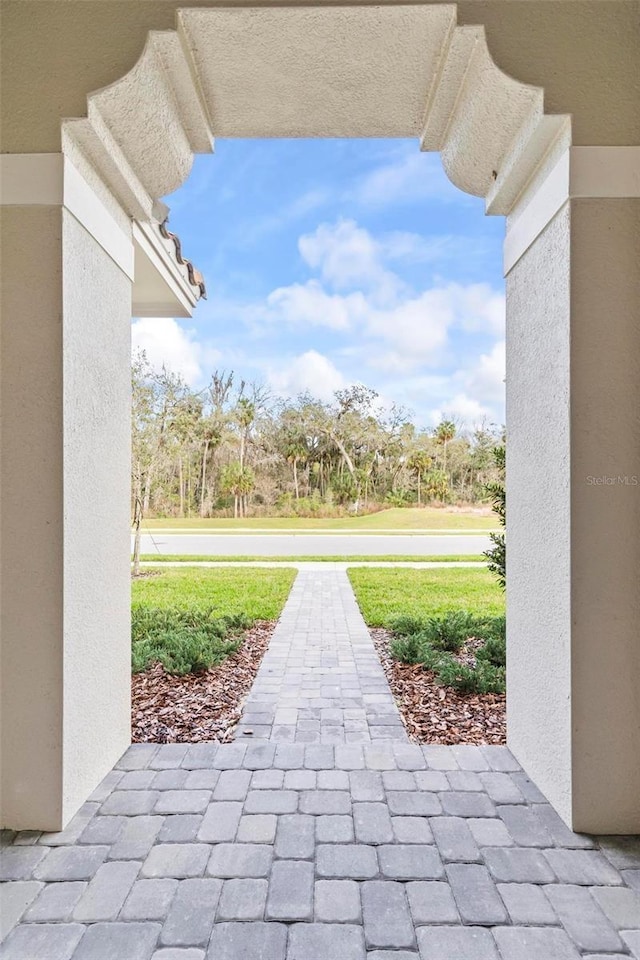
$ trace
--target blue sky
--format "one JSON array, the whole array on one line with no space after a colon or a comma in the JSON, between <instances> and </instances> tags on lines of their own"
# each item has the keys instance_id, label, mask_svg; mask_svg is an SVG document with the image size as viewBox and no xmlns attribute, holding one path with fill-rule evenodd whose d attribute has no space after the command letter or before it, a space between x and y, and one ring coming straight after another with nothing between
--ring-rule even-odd
<instances>
[{"instance_id":1,"label":"blue sky","mask_svg":"<svg viewBox=\"0 0 640 960\"><path fill-rule=\"evenodd\" d=\"M238 377L267 384L276 395L293 395L306 389L327 400L335 389L358 381L378 390L384 404L400 403L412 410L419 426L431 426L446 414L469 426L485 420L500 423L504 420L504 297L501 264L503 219L484 216L483 200L463 194L448 181L437 155L420 153L414 140L223 140L216 143L215 156L197 156L190 179L166 201L171 208L170 227L180 235L184 251L205 275L208 297L188 320L146 319L133 322L134 347L145 349L151 362L178 370L193 387L204 386L215 367L235 370Z\"/></svg>"}]
</instances>

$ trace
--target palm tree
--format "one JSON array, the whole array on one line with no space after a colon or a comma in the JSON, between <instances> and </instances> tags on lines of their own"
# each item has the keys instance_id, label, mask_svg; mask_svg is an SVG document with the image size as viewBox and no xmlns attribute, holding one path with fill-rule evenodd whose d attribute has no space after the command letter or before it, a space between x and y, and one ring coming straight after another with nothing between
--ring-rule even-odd
<instances>
[{"instance_id":1,"label":"palm tree","mask_svg":"<svg viewBox=\"0 0 640 960\"><path fill-rule=\"evenodd\" d=\"M438 426L435 431L435 440L443 446L443 468L446 472L447 462L447 444L456 436L456 424L451 420L443 420Z\"/></svg>"},{"instance_id":2,"label":"palm tree","mask_svg":"<svg viewBox=\"0 0 640 960\"><path fill-rule=\"evenodd\" d=\"M432 459L425 450L414 450L408 458L408 466L410 470L416 474L417 480L417 498L418 506L421 506L421 483L423 475L429 471L432 465Z\"/></svg>"}]
</instances>

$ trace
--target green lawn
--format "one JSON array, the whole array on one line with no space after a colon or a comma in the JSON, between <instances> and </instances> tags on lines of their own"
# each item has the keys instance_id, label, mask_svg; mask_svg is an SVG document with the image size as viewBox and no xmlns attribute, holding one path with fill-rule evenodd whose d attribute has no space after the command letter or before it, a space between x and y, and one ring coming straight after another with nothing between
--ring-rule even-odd
<instances>
[{"instance_id":1,"label":"green lawn","mask_svg":"<svg viewBox=\"0 0 640 960\"><path fill-rule=\"evenodd\" d=\"M227 556L152 554L141 555L141 561L153 563L182 562L209 562L216 563L239 562L280 562L286 564L292 562L408 562L486 562L484 557L480 555L451 555L447 556L435 555L431 556L373 555L300 556Z\"/></svg>"},{"instance_id":2,"label":"green lawn","mask_svg":"<svg viewBox=\"0 0 640 960\"><path fill-rule=\"evenodd\" d=\"M505 607L504 593L487 569L430 569L426 570L351 568L348 574L365 621L371 626L387 626L398 616L404 614L422 618L437 616L452 610L467 610L476 615L496 616L504 613Z\"/></svg>"},{"instance_id":3,"label":"green lawn","mask_svg":"<svg viewBox=\"0 0 640 960\"><path fill-rule=\"evenodd\" d=\"M163 569L160 573L134 580L132 584L132 603L134 607L139 606L158 608L190 609L215 608L215 616L225 616L243 614L251 619L273 620L278 619L297 573L292 569L222 568L218 569L185 567L178 569ZM152 568L145 568L145 573L153 573Z\"/></svg>"},{"instance_id":4,"label":"green lawn","mask_svg":"<svg viewBox=\"0 0 640 960\"><path fill-rule=\"evenodd\" d=\"M464 530L489 530L498 528L496 518L492 514L482 515L469 511L464 512L430 507L420 508L393 508L364 516L335 518L264 517L242 519L224 518L213 518L207 519L195 518L147 519L143 525L143 530L161 530L182 529L196 532L216 529L228 532L259 529L265 531L300 530L372 532L383 530L403 532L425 530L449 531Z\"/></svg>"}]
</instances>

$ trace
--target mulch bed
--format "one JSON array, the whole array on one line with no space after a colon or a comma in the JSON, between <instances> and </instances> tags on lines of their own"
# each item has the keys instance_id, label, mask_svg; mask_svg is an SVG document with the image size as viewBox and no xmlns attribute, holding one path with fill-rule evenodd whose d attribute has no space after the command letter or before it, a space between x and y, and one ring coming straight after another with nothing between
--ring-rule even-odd
<instances>
[{"instance_id":1,"label":"mulch bed","mask_svg":"<svg viewBox=\"0 0 640 960\"><path fill-rule=\"evenodd\" d=\"M464 694L440 684L432 671L425 670L421 665L406 664L392 658L389 649L390 634L386 629L376 628L370 631L375 646L410 739L419 743L455 744L461 743L484 744L506 744L506 696L502 694ZM474 652L470 649L462 652L461 660L468 662Z\"/></svg>"},{"instance_id":2,"label":"mulch bed","mask_svg":"<svg viewBox=\"0 0 640 960\"><path fill-rule=\"evenodd\" d=\"M134 742L157 742L162 743L212 741L225 742L231 740L240 716L242 703L249 691L268 645L275 623L259 621L245 633L241 647L221 664L197 675L175 676L166 673L159 663L146 671L132 676L132 738Z\"/></svg>"}]
</instances>

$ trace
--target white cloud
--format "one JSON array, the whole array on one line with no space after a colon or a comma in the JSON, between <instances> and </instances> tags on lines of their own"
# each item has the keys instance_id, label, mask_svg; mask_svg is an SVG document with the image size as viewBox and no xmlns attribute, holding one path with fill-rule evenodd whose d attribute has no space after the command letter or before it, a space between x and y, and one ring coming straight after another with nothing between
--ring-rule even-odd
<instances>
[{"instance_id":1,"label":"white cloud","mask_svg":"<svg viewBox=\"0 0 640 960\"><path fill-rule=\"evenodd\" d=\"M182 328L176 320L171 318L139 318L132 323L132 351L144 351L151 366L159 371L163 366L169 371L181 375L188 385L193 386L198 384L209 374L209 369L203 369L206 364L210 367L214 365L219 356L218 352L209 346L198 341L194 330Z\"/></svg>"},{"instance_id":2,"label":"white cloud","mask_svg":"<svg viewBox=\"0 0 640 960\"><path fill-rule=\"evenodd\" d=\"M371 285L378 284L382 270L379 247L367 230L359 227L354 220L340 220L334 224L322 223L313 234L304 235L299 238L298 245L302 257L309 266L319 271L322 279L337 289L346 289L358 284Z\"/></svg>"},{"instance_id":3,"label":"white cloud","mask_svg":"<svg viewBox=\"0 0 640 960\"><path fill-rule=\"evenodd\" d=\"M310 350L298 356L290 359L284 365L268 371L268 383L274 392L282 396L295 396L306 391L310 392L313 396L323 400L329 400L333 398L334 391L345 387L348 383L335 365L324 355L314 350Z\"/></svg>"},{"instance_id":4,"label":"white cloud","mask_svg":"<svg viewBox=\"0 0 640 960\"><path fill-rule=\"evenodd\" d=\"M465 379L465 388L471 395L482 397L485 402L493 404L504 402L504 386L506 361L505 354L505 340L500 340L495 343L489 353L482 354L477 362L467 373Z\"/></svg>"},{"instance_id":5,"label":"white cloud","mask_svg":"<svg viewBox=\"0 0 640 960\"><path fill-rule=\"evenodd\" d=\"M366 302L363 294L356 292L345 296L327 293L315 279L303 284L296 284L274 290L267 298L267 319L286 323L291 326L303 326L324 327L336 330L346 330L352 327L355 320L366 313Z\"/></svg>"},{"instance_id":6,"label":"white cloud","mask_svg":"<svg viewBox=\"0 0 640 960\"><path fill-rule=\"evenodd\" d=\"M444 172L438 155L421 153L416 145L411 146L410 151L405 148L398 150L393 158L367 174L353 189L351 196L361 205L378 207L405 204L427 199L438 199L442 201L459 200L465 196L451 184Z\"/></svg>"}]
</instances>

